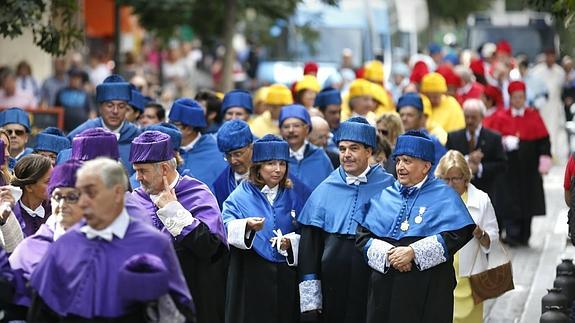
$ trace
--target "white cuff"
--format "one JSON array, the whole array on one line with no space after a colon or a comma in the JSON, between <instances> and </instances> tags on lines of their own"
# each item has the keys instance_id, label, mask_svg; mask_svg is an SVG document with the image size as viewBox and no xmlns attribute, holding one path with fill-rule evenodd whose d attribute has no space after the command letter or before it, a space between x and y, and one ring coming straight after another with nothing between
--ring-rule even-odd
<instances>
[{"instance_id":1,"label":"white cuff","mask_svg":"<svg viewBox=\"0 0 575 323\"><path fill-rule=\"evenodd\" d=\"M227 223L227 235L228 243L235 247L240 249L245 250L251 249L251 244L246 246L246 241L250 241L248 234L252 232L250 231L246 233L247 219L235 219ZM251 241L253 242L253 238Z\"/></svg>"},{"instance_id":2,"label":"white cuff","mask_svg":"<svg viewBox=\"0 0 575 323\"><path fill-rule=\"evenodd\" d=\"M481 162L478 166L478 169L476 174L476 178L478 178L478 179L482 177L483 171L483 166Z\"/></svg>"},{"instance_id":3,"label":"white cuff","mask_svg":"<svg viewBox=\"0 0 575 323\"><path fill-rule=\"evenodd\" d=\"M292 254L293 256L293 262L289 262L289 257L285 257L287 258L287 262L289 266L297 266L299 257L298 256L299 247L300 235L295 233L296 232L292 232L288 234L283 236L284 237L289 239L290 241Z\"/></svg>"},{"instance_id":4,"label":"white cuff","mask_svg":"<svg viewBox=\"0 0 575 323\"><path fill-rule=\"evenodd\" d=\"M299 283L300 305L300 309L301 313L309 311L322 309L322 301L321 280L306 280Z\"/></svg>"},{"instance_id":5,"label":"white cuff","mask_svg":"<svg viewBox=\"0 0 575 323\"><path fill-rule=\"evenodd\" d=\"M410 245L413 249L415 254L415 263L421 271L425 270L440 264L446 261L445 253L443 245L439 241L436 234L435 236L430 236L415 242Z\"/></svg>"},{"instance_id":6,"label":"white cuff","mask_svg":"<svg viewBox=\"0 0 575 323\"><path fill-rule=\"evenodd\" d=\"M367 251L368 265L372 268L382 273L386 273L388 268L389 268L388 251L394 247L394 246L382 240L377 239L373 239L370 246Z\"/></svg>"},{"instance_id":7,"label":"white cuff","mask_svg":"<svg viewBox=\"0 0 575 323\"><path fill-rule=\"evenodd\" d=\"M190 225L196 220L191 213L182 206L180 202L176 201L172 201L167 204L162 208L157 211L157 215L164 225L169 232L175 237L179 235L185 227Z\"/></svg>"}]
</instances>

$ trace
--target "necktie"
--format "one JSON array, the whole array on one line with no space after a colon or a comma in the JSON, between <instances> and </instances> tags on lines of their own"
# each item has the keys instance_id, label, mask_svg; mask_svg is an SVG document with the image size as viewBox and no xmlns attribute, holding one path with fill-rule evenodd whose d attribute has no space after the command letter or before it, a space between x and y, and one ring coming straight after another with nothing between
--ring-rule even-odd
<instances>
[{"instance_id":1,"label":"necktie","mask_svg":"<svg viewBox=\"0 0 575 323\"><path fill-rule=\"evenodd\" d=\"M358 185L361 183L365 183L367 182L367 178L365 175L361 175L359 176L347 176L346 179L346 183L349 185Z\"/></svg>"},{"instance_id":2,"label":"necktie","mask_svg":"<svg viewBox=\"0 0 575 323\"><path fill-rule=\"evenodd\" d=\"M470 138L468 143L469 145L469 153L473 152L475 150L476 144L475 132L470 132Z\"/></svg>"}]
</instances>

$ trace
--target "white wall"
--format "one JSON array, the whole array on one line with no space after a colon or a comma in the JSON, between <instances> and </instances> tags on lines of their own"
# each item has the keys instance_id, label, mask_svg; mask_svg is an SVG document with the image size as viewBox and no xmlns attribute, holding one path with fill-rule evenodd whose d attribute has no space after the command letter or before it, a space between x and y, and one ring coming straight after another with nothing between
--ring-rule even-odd
<instances>
[{"instance_id":1,"label":"white wall","mask_svg":"<svg viewBox=\"0 0 575 323\"><path fill-rule=\"evenodd\" d=\"M25 60L29 62L32 68L33 75L40 83L52 73L52 60L51 56L35 45L33 41L33 36L31 31L25 31L23 35L13 39L7 38L0 38L0 65L8 65L14 69L20 60Z\"/></svg>"}]
</instances>

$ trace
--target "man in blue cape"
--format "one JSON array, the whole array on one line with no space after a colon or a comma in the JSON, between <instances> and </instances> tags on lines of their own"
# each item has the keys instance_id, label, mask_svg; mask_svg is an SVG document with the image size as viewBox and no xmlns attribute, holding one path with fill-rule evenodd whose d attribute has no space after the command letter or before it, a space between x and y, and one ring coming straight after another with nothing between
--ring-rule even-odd
<instances>
[{"instance_id":1,"label":"man in blue cape","mask_svg":"<svg viewBox=\"0 0 575 323\"><path fill-rule=\"evenodd\" d=\"M370 167L369 160L376 145L376 130L364 118L354 117L341 124L336 140L339 146L341 166L317 187L308 200L298 218L302 226L301 232L299 273L300 277L300 309L307 317L322 310L324 322L365 322L369 269L355 247L355 236L357 224L353 218L357 213L361 212L366 203L383 189L393 183L393 177L378 165Z\"/></svg>"},{"instance_id":2,"label":"man in blue cape","mask_svg":"<svg viewBox=\"0 0 575 323\"><path fill-rule=\"evenodd\" d=\"M428 136L418 131L409 131L398 138L392 158L396 158L397 181L371 200L365 209L363 218L359 218L356 243L371 268L368 292L367 313L366 322L453 322L453 290L456 284L453 265L453 255L471 239L475 225L459 194L441 180L434 178L430 172L434 159L434 146Z\"/></svg>"},{"instance_id":3,"label":"man in blue cape","mask_svg":"<svg viewBox=\"0 0 575 323\"><path fill-rule=\"evenodd\" d=\"M150 217L154 226L172 239L181 266L189 288L195 300L198 317L198 322L223 322L225 291L227 240L221 215L216 200L206 185L192 177L180 175L177 171L170 135L157 131L145 131L132 142L130 162L134 163L137 181L142 185L132 193L133 199L146 210L143 216Z\"/></svg>"},{"instance_id":4,"label":"man in blue cape","mask_svg":"<svg viewBox=\"0 0 575 323\"><path fill-rule=\"evenodd\" d=\"M78 134L88 129L92 128L101 127L115 134L118 142L120 157L122 163L130 176L134 171L129 161L130 149L130 145L133 140L140 132L136 126L126 120L126 116L132 96L132 91L129 83L124 80L120 75L111 75L105 79L103 83L99 84L96 88L96 99L99 105L100 117L88 120L68 134L68 138L71 140ZM70 150L65 150L60 153L57 163L68 160L71 153Z\"/></svg>"},{"instance_id":5,"label":"man in blue cape","mask_svg":"<svg viewBox=\"0 0 575 323\"><path fill-rule=\"evenodd\" d=\"M33 149L25 146L28 142L31 129L29 114L20 108L15 107L4 110L0 114L0 127L6 130L9 136L10 146L10 150L9 169L13 169L17 161L23 157L33 152Z\"/></svg>"},{"instance_id":6,"label":"man in blue cape","mask_svg":"<svg viewBox=\"0 0 575 323\"><path fill-rule=\"evenodd\" d=\"M184 161L183 169L188 169L194 176L197 179L209 186L211 186L215 180L221 173L225 169L227 164L217 147L215 138L211 135L202 134L201 130L207 126L204 110L197 101L186 98L180 98L174 102L170 111L169 116L170 122L175 124L180 130L182 134L181 148Z\"/></svg>"},{"instance_id":7,"label":"man in blue cape","mask_svg":"<svg viewBox=\"0 0 575 323\"><path fill-rule=\"evenodd\" d=\"M285 141L290 145L289 174L293 177L297 178L307 186L312 191L333 171L333 167L329 158L324 150L309 143L306 139L311 129L311 119L309 114L305 107L298 104L283 106L279 118L280 132Z\"/></svg>"},{"instance_id":8,"label":"man in blue cape","mask_svg":"<svg viewBox=\"0 0 575 323\"><path fill-rule=\"evenodd\" d=\"M218 201L220 209L222 209L223 203L240 182L248 178L252 157L253 149L252 145L253 135L247 123L241 120L231 120L224 123L220 128L217 134L217 143L219 151L226 156L227 166L221 174L217 178L212 185L212 191Z\"/></svg>"}]
</instances>

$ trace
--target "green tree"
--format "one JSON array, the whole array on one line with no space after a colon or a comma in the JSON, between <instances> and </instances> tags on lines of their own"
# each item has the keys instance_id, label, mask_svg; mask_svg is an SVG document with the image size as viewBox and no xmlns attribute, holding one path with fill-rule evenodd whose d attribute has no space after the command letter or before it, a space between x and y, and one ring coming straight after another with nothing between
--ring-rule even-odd
<instances>
[{"instance_id":1,"label":"green tree","mask_svg":"<svg viewBox=\"0 0 575 323\"><path fill-rule=\"evenodd\" d=\"M58 56L64 55L68 50L79 44L83 34L77 23L76 18L79 8L76 0L4 0L0 6L0 36L7 37L13 39L22 35L25 30L30 29L32 30L35 45L39 47L50 54Z\"/></svg>"}]
</instances>

